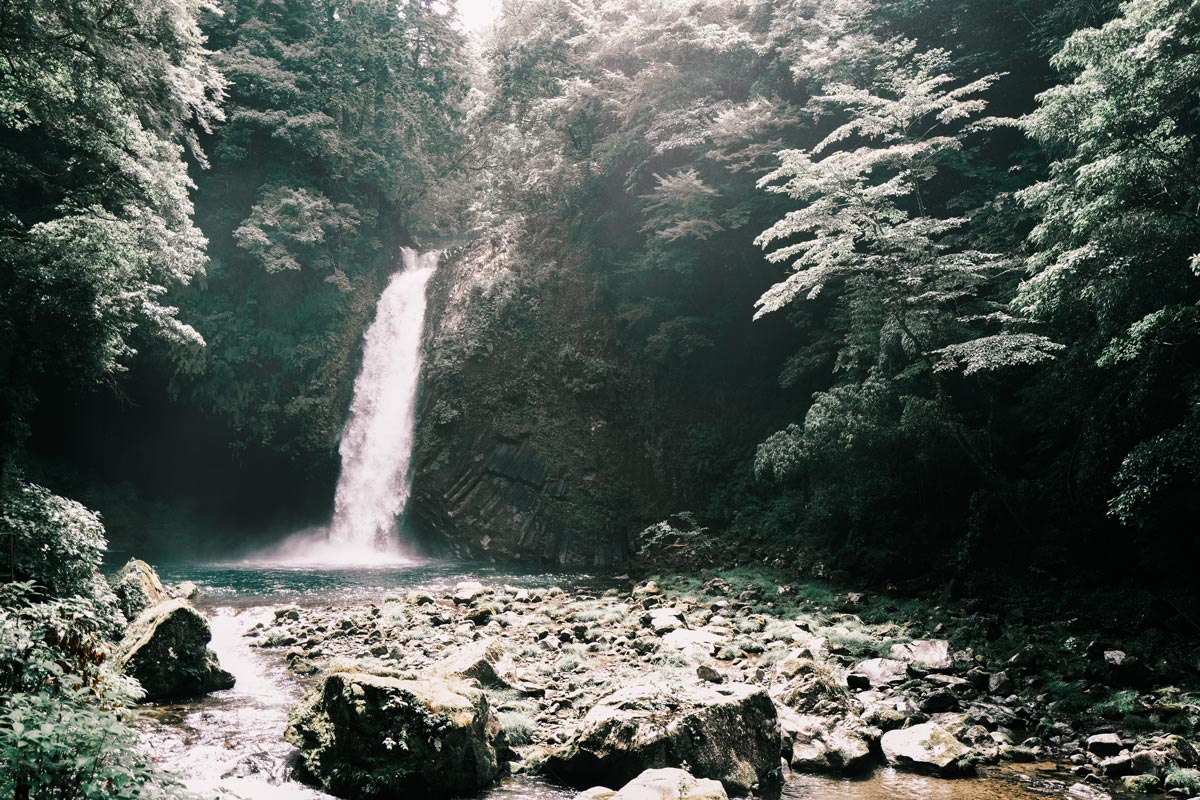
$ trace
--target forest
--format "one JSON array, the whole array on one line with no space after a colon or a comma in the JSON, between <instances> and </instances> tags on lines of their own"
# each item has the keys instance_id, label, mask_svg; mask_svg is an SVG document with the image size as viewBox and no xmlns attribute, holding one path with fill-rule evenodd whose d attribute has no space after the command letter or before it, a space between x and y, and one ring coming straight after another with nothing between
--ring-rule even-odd
<instances>
[{"instance_id":1,"label":"forest","mask_svg":"<svg viewBox=\"0 0 1200 800\"><path fill-rule=\"evenodd\" d=\"M1072 772L1059 795L1091 800L1139 791L1200 792L1198 601L1200 486L1200 2L1193 0L93 0L0 0L0 581L0 797L267 797L257 789L197 785L141 740L167 736L139 710L238 688L219 636L234 621L258 658L291 676L287 738L314 797L459 796L483 789L499 774L549 776L509 796L564 797L545 786L593 787L599 777L643 780L629 765L691 770L672 796L788 794L793 772L844 773L868 759L939 776L1049 760ZM683 669L701 685L682 691L706 730L730 726L703 693L740 687L737 736L771 756L739 755L734 767L668 741L648 760L598 751L586 725L608 700L592 658ZM361 765L328 734L339 712L296 693L313 685L403 708L396 688L476 643L502 641L510 656L546 666L539 674L503 675L493 647L464 702L504 730L487 747L449 734L426 750L410 721L372 720L385 747ZM888 737L938 724L962 751L932 767ZM169 627L199 655L173 675L143 646ZM345 561L354 503L385 518ZM748 734L760 681L776 739ZM337 668L363 652L390 666ZM398 572L363 578L378 556ZM318 594L271 594L291 580ZM392 763L394 745L420 763Z\"/></svg>"}]
</instances>

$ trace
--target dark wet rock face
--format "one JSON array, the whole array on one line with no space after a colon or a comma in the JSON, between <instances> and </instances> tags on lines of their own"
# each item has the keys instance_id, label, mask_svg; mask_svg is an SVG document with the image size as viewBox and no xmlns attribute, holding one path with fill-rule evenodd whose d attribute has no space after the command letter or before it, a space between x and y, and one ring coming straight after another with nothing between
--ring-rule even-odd
<instances>
[{"instance_id":1,"label":"dark wet rock face","mask_svg":"<svg viewBox=\"0 0 1200 800\"><path fill-rule=\"evenodd\" d=\"M527 439L515 440L496 434L483 436L454 463L436 471L418 473L411 505L413 520L432 543L461 557L509 560L559 561L563 554L563 532L554 518L552 506L562 498L562 481L547 481L548 466L534 444Z\"/></svg>"},{"instance_id":2,"label":"dark wet rock face","mask_svg":"<svg viewBox=\"0 0 1200 800\"><path fill-rule=\"evenodd\" d=\"M441 797L466 793L487 786L500 772L496 744L501 730L482 691L460 681L428 677L416 681L362 673L337 672L330 674L290 715L286 739L299 748L304 776L334 795L347 798L405 796Z\"/></svg>"},{"instance_id":3,"label":"dark wet rock face","mask_svg":"<svg viewBox=\"0 0 1200 800\"><path fill-rule=\"evenodd\" d=\"M234 685L234 677L220 667L215 654L206 647L212 637L210 627L203 616L180 598L161 603L144 611L132 624L117 650L118 663L125 672L139 681L145 691L145 701L156 701L196 697L208 692L230 688Z\"/></svg>"},{"instance_id":4,"label":"dark wet rock face","mask_svg":"<svg viewBox=\"0 0 1200 800\"><path fill-rule=\"evenodd\" d=\"M578 272L579 285L562 287L552 312L512 289L521 282L510 251L501 241L480 240L474 247L447 259L430 282L426 347L418 425L414 435L413 483L408 520L428 551L479 560L575 564L606 564L623 562L629 551L628 535L638 528L631 517L635 509L657 499L664 485L649 463L648 447L616 394L619 388L591 375L593 368L607 374L606 358L594 345L579 343L575 334L585 324L604 325L592 303L591 279ZM517 331L506 320L520 314L528 324Z\"/></svg>"}]
</instances>

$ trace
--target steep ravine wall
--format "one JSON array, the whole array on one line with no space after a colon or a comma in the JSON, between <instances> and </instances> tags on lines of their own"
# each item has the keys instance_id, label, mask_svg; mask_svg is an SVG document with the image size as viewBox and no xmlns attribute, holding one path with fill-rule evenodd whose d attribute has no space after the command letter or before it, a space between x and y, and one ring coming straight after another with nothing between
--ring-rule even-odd
<instances>
[{"instance_id":1,"label":"steep ravine wall","mask_svg":"<svg viewBox=\"0 0 1200 800\"><path fill-rule=\"evenodd\" d=\"M553 258L516 257L503 234L448 253L431 283L424 370L415 443L412 495L408 515L409 528L427 550L468 558L566 564L614 564L626 559L632 534L655 519L663 503L655 502L656 487L631 399L637 387L621 385L592 307L594 290L580 270L567 269Z\"/></svg>"}]
</instances>

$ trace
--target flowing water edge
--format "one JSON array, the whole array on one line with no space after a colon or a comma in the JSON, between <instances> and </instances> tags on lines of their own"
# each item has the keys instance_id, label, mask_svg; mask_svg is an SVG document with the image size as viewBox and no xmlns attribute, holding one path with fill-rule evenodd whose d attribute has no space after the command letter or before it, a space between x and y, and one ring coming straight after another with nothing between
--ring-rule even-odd
<instances>
[{"instance_id":1,"label":"flowing water edge","mask_svg":"<svg viewBox=\"0 0 1200 800\"><path fill-rule=\"evenodd\" d=\"M165 704L150 707L143 724L161 764L181 775L190 788L210 796L251 800L313 799L331 797L291 779L289 761L294 749L282 739L288 712L311 682L287 672L285 653L250 647L244 633L258 623L270 623L275 607L291 604L351 607L412 590L444 591L463 579L541 589L557 586L568 591L598 590L613 584L612 576L583 573L548 573L477 564L431 562L407 567L312 569L276 564L164 564L160 572L166 582L194 581L202 590L196 604L211 621L214 648L223 666L237 677L237 686L189 703ZM1040 797L1064 797L1073 779L1055 765L1032 764L993 769L980 778L959 780L934 779L884 768L860 781L809 775L792 775L781 796L787 800L1010 800ZM481 800L515 799L564 800L577 792L537 778L513 776L477 796Z\"/></svg>"}]
</instances>

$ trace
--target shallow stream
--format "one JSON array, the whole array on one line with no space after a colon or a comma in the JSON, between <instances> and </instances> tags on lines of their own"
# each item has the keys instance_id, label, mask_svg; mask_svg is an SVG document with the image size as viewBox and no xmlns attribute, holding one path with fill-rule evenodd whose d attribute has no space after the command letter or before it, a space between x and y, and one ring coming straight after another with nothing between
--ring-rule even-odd
<instances>
[{"instance_id":1,"label":"shallow stream","mask_svg":"<svg viewBox=\"0 0 1200 800\"><path fill-rule=\"evenodd\" d=\"M257 800L329 798L324 794L291 779L289 762L294 750L282 738L289 709L306 687L287 669L283 652L251 648L243 634L258 622L270 623L274 608L284 605L343 606L382 601L384 597L414 590L442 591L463 580L537 588L560 587L566 590L602 589L614 582L612 576L538 572L483 565L433 563L400 567L325 570L266 564L218 564L160 565L159 572L165 583L192 581L201 588L195 605L209 618L213 632L212 646L224 667L237 677L237 686L194 702L151 706L143 726L162 765L180 775L189 787L208 796ZM847 780L793 774L783 792L785 800L1022 800L1074 797L1066 792L1075 779L1053 765L1022 765L994 770L979 779L946 781L881 768L865 779ZM490 800L556 800L573 798L577 792L535 779L513 777L478 796Z\"/></svg>"}]
</instances>

